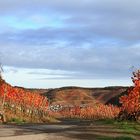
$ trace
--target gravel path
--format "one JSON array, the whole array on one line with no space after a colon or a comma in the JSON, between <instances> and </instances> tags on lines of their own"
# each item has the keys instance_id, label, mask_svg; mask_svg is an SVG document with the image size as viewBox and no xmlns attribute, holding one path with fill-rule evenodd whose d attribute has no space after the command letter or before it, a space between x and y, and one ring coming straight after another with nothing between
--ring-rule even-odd
<instances>
[{"instance_id":1,"label":"gravel path","mask_svg":"<svg viewBox=\"0 0 140 140\"><path fill-rule=\"evenodd\" d=\"M63 132L72 127L74 126L72 125L28 125L22 126L24 125L19 126L15 125L1 125L0 128L0 140L71 140L71 138L67 138L69 137L63 135ZM77 138L72 138L75 139Z\"/></svg>"},{"instance_id":2,"label":"gravel path","mask_svg":"<svg viewBox=\"0 0 140 140\"><path fill-rule=\"evenodd\" d=\"M124 133L117 129L112 126L99 124L88 122L63 122L59 124L44 124L46 125L38 124L34 124L16 125L0 125L0 140L97 140L97 137L102 136L122 136L127 135L128 137L128 134L124 134ZM135 137L139 140L140 137L138 136Z\"/></svg>"}]
</instances>

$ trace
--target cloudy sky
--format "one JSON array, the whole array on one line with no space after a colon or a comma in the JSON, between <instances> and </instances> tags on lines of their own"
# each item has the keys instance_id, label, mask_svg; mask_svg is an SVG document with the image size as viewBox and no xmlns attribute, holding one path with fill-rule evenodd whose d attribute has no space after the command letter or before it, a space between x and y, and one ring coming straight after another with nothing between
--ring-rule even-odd
<instances>
[{"instance_id":1,"label":"cloudy sky","mask_svg":"<svg viewBox=\"0 0 140 140\"><path fill-rule=\"evenodd\" d=\"M130 80L132 70L140 67L140 1L138 0L75 0L17 0L0 0L0 62L2 63L4 70L3 76L7 81L13 85L28 87L47 88L66 86L102 87L106 86L123 85L131 85L131 78Z\"/></svg>"}]
</instances>

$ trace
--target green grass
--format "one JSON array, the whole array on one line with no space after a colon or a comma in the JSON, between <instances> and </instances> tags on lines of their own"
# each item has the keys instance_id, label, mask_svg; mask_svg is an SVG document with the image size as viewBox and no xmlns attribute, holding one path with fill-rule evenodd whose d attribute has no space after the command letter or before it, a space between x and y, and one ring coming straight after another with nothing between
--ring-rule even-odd
<instances>
[{"instance_id":1,"label":"green grass","mask_svg":"<svg viewBox=\"0 0 140 140\"><path fill-rule=\"evenodd\" d=\"M136 140L134 138L126 136L122 136L118 137L100 137L96 140Z\"/></svg>"},{"instance_id":2,"label":"green grass","mask_svg":"<svg viewBox=\"0 0 140 140\"><path fill-rule=\"evenodd\" d=\"M131 134L136 134L140 135L140 124L136 122L128 121L123 121L109 120L101 120L97 121L98 123L111 125L115 126L115 128L119 129L126 133Z\"/></svg>"},{"instance_id":3,"label":"green grass","mask_svg":"<svg viewBox=\"0 0 140 140\"><path fill-rule=\"evenodd\" d=\"M18 118L12 118L8 121L11 123L22 124L26 123L24 122L26 121Z\"/></svg>"},{"instance_id":4,"label":"green grass","mask_svg":"<svg viewBox=\"0 0 140 140\"><path fill-rule=\"evenodd\" d=\"M113 124L117 122L118 121L116 121L112 119L104 119L102 120L97 120L96 122L103 124Z\"/></svg>"},{"instance_id":5,"label":"green grass","mask_svg":"<svg viewBox=\"0 0 140 140\"><path fill-rule=\"evenodd\" d=\"M131 133L140 135L140 124L133 123L131 122L132 123L128 122L122 122L118 124L116 124L117 127L127 133Z\"/></svg>"}]
</instances>

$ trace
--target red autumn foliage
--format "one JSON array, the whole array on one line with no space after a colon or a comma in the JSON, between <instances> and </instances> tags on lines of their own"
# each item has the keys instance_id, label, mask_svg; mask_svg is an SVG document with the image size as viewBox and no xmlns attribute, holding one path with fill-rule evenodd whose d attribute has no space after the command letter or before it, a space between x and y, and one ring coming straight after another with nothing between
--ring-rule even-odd
<instances>
[{"instance_id":1,"label":"red autumn foliage","mask_svg":"<svg viewBox=\"0 0 140 140\"><path fill-rule=\"evenodd\" d=\"M120 111L120 108L117 107L112 105L106 105L99 103L101 104L98 104L93 106L81 107L77 106L73 107L65 108L57 112L48 112L52 115L55 115L57 117L68 118L72 118L89 119L97 120L104 119L113 119L117 117Z\"/></svg>"},{"instance_id":2,"label":"red autumn foliage","mask_svg":"<svg viewBox=\"0 0 140 140\"><path fill-rule=\"evenodd\" d=\"M46 97L42 96L37 93L34 93L27 91L24 90L19 88L14 88L11 86L7 84L3 83L0 88L0 97L3 98L5 93L5 102L7 101L11 101L17 103L15 104L21 105L21 104L27 107L30 107L39 108L37 109L41 108L45 110L48 108L48 101Z\"/></svg>"},{"instance_id":3,"label":"red autumn foliage","mask_svg":"<svg viewBox=\"0 0 140 140\"><path fill-rule=\"evenodd\" d=\"M5 109L8 110L15 112L13 113L21 112L19 113L23 116L33 117L39 115L37 116L41 117L47 112L48 108L48 101L46 97L44 96L42 96L36 92L30 92L25 90L21 88L17 88L13 87L5 82L3 80L0 85L0 104L1 110L3 113Z\"/></svg>"},{"instance_id":4,"label":"red autumn foliage","mask_svg":"<svg viewBox=\"0 0 140 140\"><path fill-rule=\"evenodd\" d=\"M132 120L138 120L140 116L140 70L135 71L137 72L133 72L133 75L132 80L134 84L134 87L132 87L128 90L128 94L121 97L120 100L121 105L122 103L121 112L119 116L121 119Z\"/></svg>"}]
</instances>

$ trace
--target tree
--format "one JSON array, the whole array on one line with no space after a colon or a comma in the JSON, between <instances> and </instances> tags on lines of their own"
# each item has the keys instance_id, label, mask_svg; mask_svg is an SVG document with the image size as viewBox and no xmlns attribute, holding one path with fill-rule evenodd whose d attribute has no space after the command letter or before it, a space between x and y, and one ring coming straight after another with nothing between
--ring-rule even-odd
<instances>
[{"instance_id":1,"label":"tree","mask_svg":"<svg viewBox=\"0 0 140 140\"><path fill-rule=\"evenodd\" d=\"M4 96L1 101L0 112L0 118L2 122L6 122L5 116L4 107L5 101L6 91L4 91ZM4 84L3 83L2 75L3 69L1 63L0 66L0 85ZM6 90L6 89L5 88L5 90Z\"/></svg>"},{"instance_id":2,"label":"tree","mask_svg":"<svg viewBox=\"0 0 140 140\"><path fill-rule=\"evenodd\" d=\"M128 94L121 97L120 98L120 103L122 104L121 111L119 115L119 118L125 120L123 119L128 120L132 120L136 121L140 119L140 70L136 70L138 71L133 72L133 76L132 79L134 86L129 88L128 90Z\"/></svg>"}]
</instances>

